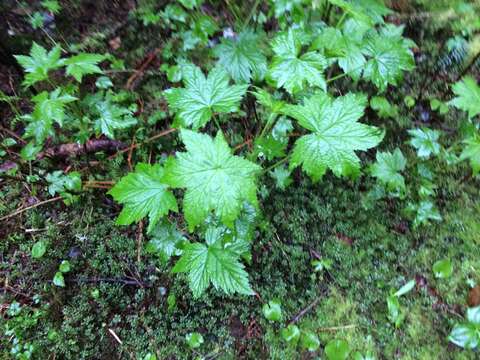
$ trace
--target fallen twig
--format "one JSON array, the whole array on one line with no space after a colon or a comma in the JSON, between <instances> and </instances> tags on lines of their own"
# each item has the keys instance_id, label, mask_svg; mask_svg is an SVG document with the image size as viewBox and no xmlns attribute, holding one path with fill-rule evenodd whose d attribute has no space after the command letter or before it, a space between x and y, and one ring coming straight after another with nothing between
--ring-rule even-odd
<instances>
[{"instance_id":1,"label":"fallen twig","mask_svg":"<svg viewBox=\"0 0 480 360\"><path fill-rule=\"evenodd\" d=\"M129 78L126 83L125 88L128 90L132 90L135 86L135 82L138 78L142 76L147 67L157 58L157 54L159 50L160 49L155 49L152 53L148 54L146 58L142 63L138 70L135 71Z\"/></svg>"},{"instance_id":2,"label":"fallen twig","mask_svg":"<svg viewBox=\"0 0 480 360\"><path fill-rule=\"evenodd\" d=\"M339 326L329 327L323 327L316 330L319 332L330 332L344 330L356 328L359 325L354 324L350 324L348 325Z\"/></svg>"},{"instance_id":3,"label":"fallen twig","mask_svg":"<svg viewBox=\"0 0 480 360\"><path fill-rule=\"evenodd\" d=\"M296 316L293 317L289 323L289 324L293 324L299 321L302 317L316 306L317 306L321 299L322 298L318 297L305 308L299 312Z\"/></svg>"},{"instance_id":4,"label":"fallen twig","mask_svg":"<svg viewBox=\"0 0 480 360\"><path fill-rule=\"evenodd\" d=\"M72 143L64 144L49 148L42 152L37 155L37 159L39 160L45 157L68 157L82 155L86 153L90 153L104 150L108 151L112 151L126 148L128 146L122 142L114 140L108 139L91 139L84 144Z\"/></svg>"},{"instance_id":5,"label":"fallen twig","mask_svg":"<svg viewBox=\"0 0 480 360\"><path fill-rule=\"evenodd\" d=\"M42 201L30 206L18 210L12 213L1 218L0 217L0 221L3 221L10 218L20 214L24 212L42 205L46 205L45 204L54 202L62 199L62 197L61 196L57 196L57 197Z\"/></svg>"}]
</instances>

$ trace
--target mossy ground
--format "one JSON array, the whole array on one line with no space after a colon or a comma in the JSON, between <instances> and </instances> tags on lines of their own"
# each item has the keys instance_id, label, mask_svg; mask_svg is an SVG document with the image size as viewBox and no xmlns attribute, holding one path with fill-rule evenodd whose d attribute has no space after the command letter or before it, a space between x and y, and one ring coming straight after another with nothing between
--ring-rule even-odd
<instances>
[{"instance_id":1,"label":"mossy ground","mask_svg":"<svg viewBox=\"0 0 480 360\"><path fill-rule=\"evenodd\" d=\"M265 199L263 228L257 234L253 247L253 262L248 268L253 286L263 301L275 298L282 301L285 323L319 297L319 303L298 321L299 327L317 331L323 344L334 338L346 339L352 348L362 351L371 350L384 359L474 359L478 355L449 345L446 337L465 306L468 291L467 278L479 282L479 211L474 183L459 184L447 176L440 183L448 196L442 210L444 221L416 230L407 229L395 202L380 201L368 212L360 206L364 182L353 183L329 177L317 185L301 179L285 192L271 192ZM29 294L38 294L37 304L29 295L17 299L27 308L36 309L48 304L37 323L25 329L23 339L61 358L100 358L137 357L148 352L155 352L158 358L187 358L194 355L185 346L184 335L193 331L200 331L206 339L201 354L215 354L220 358L267 358L290 359L316 357L287 348L279 337L279 324L268 324L261 313L262 302L256 297L228 298L212 290L199 299L194 301L183 276L173 276L153 258L142 252L138 262L135 226L125 230L114 225L112 207L103 203L101 193L92 192L83 196L81 202L69 208L59 205L32 210L24 217L8 223L12 227L2 243L2 271L14 288L28 289ZM398 330L387 319L386 297L391 289L397 289L410 279L417 279L416 289L400 300L407 316ZM74 269L66 276L66 289L55 288L49 283L62 259L70 259ZM443 258L452 259L454 266L453 277L441 280L435 279L431 270L434 262ZM45 258L33 260L29 256L31 245L41 239L49 243ZM332 269L319 274L314 272L311 263L317 255L333 261ZM15 208L15 188L6 189L2 202L4 214ZM138 280L138 284L111 283L106 281L92 282L94 278ZM173 293L177 304L169 309L166 298ZM124 344L116 342L108 329L114 331ZM26 232L25 229L43 229L39 232ZM54 331L50 341L47 335Z\"/></svg>"},{"instance_id":2,"label":"mossy ground","mask_svg":"<svg viewBox=\"0 0 480 360\"><path fill-rule=\"evenodd\" d=\"M437 202L444 220L414 229L402 212L406 202L389 198L378 201L369 211L362 206L362 200L375 181L366 175L355 181L341 180L329 175L315 185L299 172L294 173L294 183L284 192L275 189L266 177L267 185L262 192L263 216L253 244L252 263L247 267L252 285L259 297L228 297L211 289L199 299L193 299L184 277L170 274L171 265L163 265L138 245L138 226L118 227L114 222L119 209L101 189L86 190L77 204L67 207L58 202L31 210L2 223L0 229L0 273L5 292L1 306L7 306L15 300L23 306L19 316L0 318L2 325L16 326L21 344L35 344L37 359L141 359L146 353L155 353L158 359L189 359L201 354L207 358L226 359L308 359L323 358L323 346L331 339L345 339L355 351L375 353L379 359L478 359L479 353L463 350L448 343L447 335L455 323L462 320L469 289L468 281L480 283L480 207L478 203L478 180L467 176L470 170L466 164L450 168L435 160L431 164L437 186ZM402 105L399 119L381 120L367 114L372 123L389 122L389 132L380 149L385 150L401 146L409 164L405 179L416 192L414 170L418 162L413 150L403 143L406 139L405 129L416 126L418 112L406 109L402 104L405 94L417 94L424 89L424 77L413 75L407 79L404 86L388 96L393 103ZM322 345L318 352L310 353L287 347L279 335L280 328L313 303L317 303L296 322L299 327L313 331L319 335ZM158 33L133 23L121 33L131 50L126 52L127 60L141 58L158 38ZM386 296L411 279L416 280L416 287L400 300L406 318L398 329L387 318ZM26 198L23 184L13 182L0 190L0 217L15 211ZM267 322L261 312L263 302L278 298L282 304L284 319L281 325ZM147 112L163 85L145 75L141 89ZM453 275L446 279L435 279L432 270L433 262L445 258L450 258L454 266ZM66 288L52 286L51 281L61 261L69 259L73 268L66 276ZM126 156L107 166L105 179L116 179L126 171ZM206 342L196 351L189 350L185 343L185 334L196 331L202 333ZM31 259L31 246L40 239L48 244L47 253L40 259ZM315 273L311 262L319 257L333 261L331 269ZM10 359L11 338L2 336L0 340L0 358ZM161 140L150 148L136 151L137 161L148 159L150 151L163 150ZM435 55L419 67L419 73L429 77L427 71L435 62ZM447 127L458 122L458 113L440 119ZM433 48L437 39L433 37L421 44L423 49ZM363 157L364 164L374 160L373 152ZM455 139L446 139L444 145L449 146ZM416 32L413 24L406 31Z\"/></svg>"}]
</instances>

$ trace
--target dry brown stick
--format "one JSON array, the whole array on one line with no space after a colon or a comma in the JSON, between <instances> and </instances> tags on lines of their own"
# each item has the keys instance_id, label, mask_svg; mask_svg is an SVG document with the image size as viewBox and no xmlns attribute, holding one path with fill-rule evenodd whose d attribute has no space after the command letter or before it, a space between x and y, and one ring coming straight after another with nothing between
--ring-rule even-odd
<instances>
[{"instance_id":1,"label":"dry brown stick","mask_svg":"<svg viewBox=\"0 0 480 360\"><path fill-rule=\"evenodd\" d=\"M324 332L335 331L351 329L355 328L359 325L354 324L351 324L347 325L330 327L325 327L317 329L318 332Z\"/></svg>"},{"instance_id":2,"label":"dry brown stick","mask_svg":"<svg viewBox=\"0 0 480 360\"><path fill-rule=\"evenodd\" d=\"M234 147L234 151L236 151L251 143L252 142L251 138L250 140L246 140L246 141Z\"/></svg>"},{"instance_id":3,"label":"dry brown stick","mask_svg":"<svg viewBox=\"0 0 480 360\"><path fill-rule=\"evenodd\" d=\"M87 141L84 145L76 143L71 143L58 145L47 149L37 155L37 159L41 159L45 157L65 157L76 156L81 155L87 153L100 151L105 150L109 151L127 148L125 144L119 141L108 139L92 139Z\"/></svg>"},{"instance_id":4,"label":"dry brown stick","mask_svg":"<svg viewBox=\"0 0 480 360\"><path fill-rule=\"evenodd\" d=\"M137 262L140 263L141 261L141 251L142 247L143 233L144 222L145 221L141 220L138 225L137 238Z\"/></svg>"},{"instance_id":5,"label":"dry brown stick","mask_svg":"<svg viewBox=\"0 0 480 360\"><path fill-rule=\"evenodd\" d=\"M8 134L13 137L21 143L24 144L26 144L26 141L24 140L14 132L8 129L1 126L0 125L0 130Z\"/></svg>"},{"instance_id":6,"label":"dry brown stick","mask_svg":"<svg viewBox=\"0 0 480 360\"><path fill-rule=\"evenodd\" d=\"M149 138L142 142L134 144L126 148L120 150L107 158L110 160L114 158L118 155L139 147L154 140L167 135L173 132L177 131L177 129L173 128L171 128L163 131Z\"/></svg>"},{"instance_id":7,"label":"dry brown stick","mask_svg":"<svg viewBox=\"0 0 480 360\"><path fill-rule=\"evenodd\" d=\"M20 209L12 213L1 218L0 217L0 221L2 221L10 218L20 214L24 212L42 205L60 200L63 198L61 196L57 196L57 197L42 201L35 204L22 209Z\"/></svg>"},{"instance_id":8,"label":"dry brown stick","mask_svg":"<svg viewBox=\"0 0 480 360\"><path fill-rule=\"evenodd\" d=\"M157 58L157 54L159 51L159 49L156 49L156 50L149 54L144 61L138 70L133 73L129 78L126 83L125 87L127 90L131 90L134 88L134 84L137 79L142 76L144 72L149 65L153 61Z\"/></svg>"},{"instance_id":9,"label":"dry brown stick","mask_svg":"<svg viewBox=\"0 0 480 360\"><path fill-rule=\"evenodd\" d=\"M318 304L321 298L319 297L312 302L305 308L299 312L296 316L293 317L289 323L289 324L293 324L300 320L301 318Z\"/></svg>"}]
</instances>

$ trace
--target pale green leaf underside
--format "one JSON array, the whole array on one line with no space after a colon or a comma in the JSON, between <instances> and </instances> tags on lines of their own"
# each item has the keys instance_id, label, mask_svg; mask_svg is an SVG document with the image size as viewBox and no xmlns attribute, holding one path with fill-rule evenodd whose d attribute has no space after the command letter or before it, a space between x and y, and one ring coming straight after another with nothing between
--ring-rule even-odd
<instances>
[{"instance_id":1,"label":"pale green leaf underside","mask_svg":"<svg viewBox=\"0 0 480 360\"><path fill-rule=\"evenodd\" d=\"M257 205L255 174L260 170L259 166L238 156L232 155L231 151L220 132L214 139L207 135L198 133L188 130L181 130L181 137L188 152L177 153L175 159L171 161L167 169L167 177L170 184L175 187L186 188L184 199L184 213L190 229L201 223L212 210L226 225L231 225L238 216L244 201Z\"/></svg>"},{"instance_id":2,"label":"pale green leaf underside","mask_svg":"<svg viewBox=\"0 0 480 360\"><path fill-rule=\"evenodd\" d=\"M253 293L248 281L248 275L244 269L243 264L238 260L239 255L229 250L214 245L210 246L199 243L193 243L185 246L183 255L173 269L173 273L183 272L187 272L190 287L195 297L199 297L206 289L210 283L217 289L222 289L225 293L230 294L237 293L247 295L252 295Z\"/></svg>"},{"instance_id":3,"label":"pale green leaf underside","mask_svg":"<svg viewBox=\"0 0 480 360\"><path fill-rule=\"evenodd\" d=\"M207 78L198 67L191 66L184 77L185 88L172 88L165 91L165 95L169 105L176 114L177 118L183 126L195 129L203 127L212 117L214 113L230 113L238 111L240 102L247 89L248 85L229 85L229 79L228 75L224 69L217 67L210 71Z\"/></svg>"},{"instance_id":4,"label":"pale green leaf underside","mask_svg":"<svg viewBox=\"0 0 480 360\"><path fill-rule=\"evenodd\" d=\"M452 89L456 96L456 97L448 103L464 111L468 112L468 116L471 118L479 114L480 114L480 88L475 80L471 76L467 76L461 80L453 85Z\"/></svg>"},{"instance_id":5,"label":"pale green leaf underside","mask_svg":"<svg viewBox=\"0 0 480 360\"><path fill-rule=\"evenodd\" d=\"M364 151L377 145L383 138L384 134L380 129L357 122L362 116L366 105L366 98L362 95L349 94L332 100L326 93L318 93L310 98L304 100L304 105L291 105L286 108L286 114L296 119L302 127L312 131L312 134L305 135L298 139L295 144L290 164L291 168L302 165L303 170L315 180L320 179L325 173L327 169L331 169L336 176L346 176L356 174L360 167L360 161L354 151L359 150Z\"/></svg>"},{"instance_id":6,"label":"pale green leaf underside","mask_svg":"<svg viewBox=\"0 0 480 360\"><path fill-rule=\"evenodd\" d=\"M117 224L122 225L127 225L138 221L147 216L149 217L149 222L148 231L151 231L162 216L168 214L169 210L174 211L178 211L176 199L172 193L168 190L168 186L164 179L164 169L158 164L152 165L141 163L136 166L135 172L130 173L124 177L108 192L115 200L124 205L122 210L117 219Z\"/></svg>"}]
</instances>

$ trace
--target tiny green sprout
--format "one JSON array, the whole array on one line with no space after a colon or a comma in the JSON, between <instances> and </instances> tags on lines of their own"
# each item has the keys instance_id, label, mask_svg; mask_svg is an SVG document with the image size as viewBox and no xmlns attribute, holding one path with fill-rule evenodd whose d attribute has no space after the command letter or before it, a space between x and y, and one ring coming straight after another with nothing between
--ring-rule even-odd
<instances>
[{"instance_id":1,"label":"tiny green sprout","mask_svg":"<svg viewBox=\"0 0 480 360\"><path fill-rule=\"evenodd\" d=\"M204 342L203 336L199 333L198 332L194 332L186 335L186 339L185 337L188 346L192 349L194 349L200 347Z\"/></svg>"},{"instance_id":2,"label":"tiny green sprout","mask_svg":"<svg viewBox=\"0 0 480 360\"><path fill-rule=\"evenodd\" d=\"M394 293L387 297L388 318L398 329L405 318L405 314L402 310L400 304L399 297L403 296L409 292L414 288L415 284L415 280L411 280Z\"/></svg>"},{"instance_id":3,"label":"tiny green sprout","mask_svg":"<svg viewBox=\"0 0 480 360\"><path fill-rule=\"evenodd\" d=\"M47 247L45 242L41 240L37 242L32 246L31 254L33 258L41 258L45 254L46 250Z\"/></svg>"},{"instance_id":4,"label":"tiny green sprout","mask_svg":"<svg viewBox=\"0 0 480 360\"><path fill-rule=\"evenodd\" d=\"M289 344L296 345L300 337L300 330L296 325L292 324L285 328L281 330L281 336L283 340Z\"/></svg>"},{"instance_id":5,"label":"tiny green sprout","mask_svg":"<svg viewBox=\"0 0 480 360\"><path fill-rule=\"evenodd\" d=\"M399 297L409 292L414 288L415 284L415 280L411 280L404 285L397 291L394 294L394 296Z\"/></svg>"},{"instance_id":6,"label":"tiny green sprout","mask_svg":"<svg viewBox=\"0 0 480 360\"><path fill-rule=\"evenodd\" d=\"M144 357L143 360L157 360L157 359L156 355L151 353L147 353Z\"/></svg>"},{"instance_id":7,"label":"tiny green sprout","mask_svg":"<svg viewBox=\"0 0 480 360\"><path fill-rule=\"evenodd\" d=\"M357 351L357 353L356 351L353 357L353 360L375 360L375 356L374 356L370 353L368 353L364 355L361 353Z\"/></svg>"},{"instance_id":8,"label":"tiny green sprout","mask_svg":"<svg viewBox=\"0 0 480 360\"><path fill-rule=\"evenodd\" d=\"M412 108L414 105L415 107L416 101L412 96L408 95L404 98L404 102L405 104L408 108Z\"/></svg>"},{"instance_id":9,"label":"tiny green sprout","mask_svg":"<svg viewBox=\"0 0 480 360\"><path fill-rule=\"evenodd\" d=\"M447 105L448 104L446 104L435 98L431 98L433 99L430 99L430 107L432 111L437 111L441 114L443 115L447 113L449 109Z\"/></svg>"},{"instance_id":10,"label":"tiny green sprout","mask_svg":"<svg viewBox=\"0 0 480 360\"><path fill-rule=\"evenodd\" d=\"M271 321L278 322L282 320L282 313L281 304L279 301L275 300L271 300L267 303L269 304L264 304L262 310L264 315L267 320Z\"/></svg>"},{"instance_id":11,"label":"tiny green sprout","mask_svg":"<svg viewBox=\"0 0 480 360\"><path fill-rule=\"evenodd\" d=\"M113 84L110 78L106 76L101 76L96 80L95 85L96 87L100 89L107 89L113 87Z\"/></svg>"},{"instance_id":12,"label":"tiny green sprout","mask_svg":"<svg viewBox=\"0 0 480 360\"><path fill-rule=\"evenodd\" d=\"M97 299L100 297L100 293L99 289L93 289L93 291L92 289L90 293L92 297L92 298Z\"/></svg>"},{"instance_id":13,"label":"tiny green sprout","mask_svg":"<svg viewBox=\"0 0 480 360\"><path fill-rule=\"evenodd\" d=\"M301 345L302 349L307 350L312 352L318 350L318 349L320 345L320 341L315 333L311 331L302 331L301 336Z\"/></svg>"},{"instance_id":14,"label":"tiny green sprout","mask_svg":"<svg viewBox=\"0 0 480 360\"><path fill-rule=\"evenodd\" d=\"M59 271L57 271L54 276L53 280L53 284L56 286L61 287L65 287L65 283L63 273Z\"/></svg>"},{"instance_id":15,"label":"tiny green sprout","mask_svg":"<svg viewBox=\"0 0 480 360\"><path fill-rule=\"evenodd\" d=\"M314 268L315 273L316 272L320 272L324 270L328 270L327 271L331 269L333 262L331 259L322 259L318 260L315 260L311 262L311 264Z\"/></svg>"},{"instance_id":16,"label":"tiny green sprout","mask_svg":"<svg viewBox=\"0 0 480 360\"><path fill-rule=\"evenodd\" d=\"M60 265L59 268L60 272L65 273L69 272L71 269L70 262L67 260L63 260Z\"/></svg>"},{"instance_id":17,"label":"tiny green sprout","mask_svg":"<svg viewBox=\"0 0 480 360\"><path fill-rule=\"evenodd\" d=\"M351 350L349 344L344 340L340 339L336 339L331 341L326 345L325 350L326 355L329 360L346 360Z\"/></svg>"},{"instance_id":18,"label":"tiny green sprout","mask_svg":"<svg viewBox=\"0 0 480 360\"><path fill-rule=\"evenodd\" d=\"M451 276L453 272L453 266L450 260L451 259L443 259L436 262L435 262L432 269L434 273L435 277L440 279L447 278Z\"/></svg>"},{"instance_id":19,"label":"tiny green sprout","mask_svg":"<svg viewBox=\"0 0 480 360\"><path fill-rule=\"evenodd\" d=\"M168 295L167 299L168 311L170 312L174 310L176 306L176 298L175 294L172 293Z\"/></svg>"}]
</instances>

